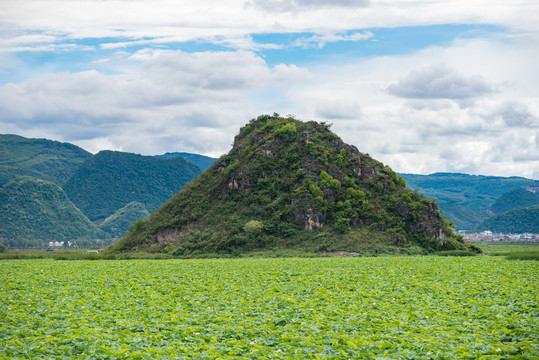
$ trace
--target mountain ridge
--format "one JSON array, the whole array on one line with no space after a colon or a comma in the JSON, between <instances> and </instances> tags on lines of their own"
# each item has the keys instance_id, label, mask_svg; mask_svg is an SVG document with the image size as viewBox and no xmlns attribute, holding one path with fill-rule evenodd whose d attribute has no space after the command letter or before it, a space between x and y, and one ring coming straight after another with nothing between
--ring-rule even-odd
<instances>
[{"instance_id":1,"label":"mountain ridge","mask_svg":"<svg viewBox=\"0 0 539 360\"><path fill-rule=\"evenodd\" d=\"M33 139L11 134L0 134L0 187L19 176L31 176L52 182L60 186L64 184L83 161L92 156L92 154L74 144L46 139Z\"/></svg>"}]
</instances>

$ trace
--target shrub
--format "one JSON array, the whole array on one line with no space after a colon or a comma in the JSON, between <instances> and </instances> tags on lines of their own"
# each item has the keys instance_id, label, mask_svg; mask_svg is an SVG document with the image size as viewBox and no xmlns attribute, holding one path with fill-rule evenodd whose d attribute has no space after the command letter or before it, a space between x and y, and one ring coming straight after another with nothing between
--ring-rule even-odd
<instances>
[{"instance_id":1,"label":"shrub","mask_svg":"<svg viewBox=\"0 0 539 360\"><path fill-rule=\"evenodd\" d=\"M281 126L275 130L275 136L280 139L286 141L291 141L295 139L297 130L296 126L292 121Z\"/></svg>"},{"instance_id":2,"label":"shrub","mask_svg":"<svg viewBox=\"0 0 539 360\"><path fill-rule=\"evenodd\" d=\"M252 220L248 222L247 222L244 227L244 231L249 235L256 235L261 233L263 228L263 223L260 221L256 220Z\"/></svg>"}]
</instances>

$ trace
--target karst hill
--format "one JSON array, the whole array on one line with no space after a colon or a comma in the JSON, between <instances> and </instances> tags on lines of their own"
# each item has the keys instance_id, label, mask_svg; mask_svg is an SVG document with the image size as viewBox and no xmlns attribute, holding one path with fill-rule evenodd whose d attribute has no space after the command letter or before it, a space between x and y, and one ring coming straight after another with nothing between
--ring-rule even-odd
<instances>
[{"instance_id":1,"label":"karst hill","mask_svg":"<svg viewBox=\"0 0 539 360\"><path fill-rule=\"evenodd\" d=\"M137 221L122 239L106 250L110 252L142 251L171 253L178 256L205 256L209 254L238 254L270 250L282 253L298 251L313 253L324 251L345 251L365 253L418 253L433 250L467 249L469 245L456 235L450 223L444 220L434 201L408 189L405 181L387 166L358 151L356 147L346 144L323 123L301 121L285 117L263 115L252 120L240 130L229 153L223 156L162 206L146 220Z\"/></svg>"}]
</instances>

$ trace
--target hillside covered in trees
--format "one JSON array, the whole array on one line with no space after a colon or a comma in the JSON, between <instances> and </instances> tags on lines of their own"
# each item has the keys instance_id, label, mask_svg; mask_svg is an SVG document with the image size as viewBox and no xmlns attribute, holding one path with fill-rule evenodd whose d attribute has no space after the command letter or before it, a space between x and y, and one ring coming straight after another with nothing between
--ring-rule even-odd
<instances>
[{"instance_id":1,"label":"hillside covered in trees","mask_svg":"<svg viewBox=\"0 0 539 360\"><path fill-rule=\"evenodd\" d=\"M32 139L14 135L0 135L0 189L2 193L2 209L0 215L0 242L11 248L41 247L50 242L60 242L65 240L85 246L99 246L121 236L133 222L148 215L148 210L154 210L202 171L194 164L185 160L181 155L207 161L212 158L186 153L172 156L168 159L120 152L105 152L94 155L74 145L45 139ZM68 187L71 196L84 205L80 210L60 187ZM89 221L88 215L92 217L93 223Z\"/></svg>"},{"instance_id":2,"label":"hillside covered in trees","mask_svg":"<svg viewBox=\"0 0 539 360\"><path fill-rule=\"evenodd\" d=\"M513 209L491 217L480 223L475 230L479 232L480 231L489 230L498 233L539 233L539 205L529 207Z\"/></svg>"},{"instance_id":3,"label":"hillside covered in trees","mask_svg":"<svg viewBox=\"0 0 539 360\"><path fill-rule=\"evenodd\" d=\"M472 175L457 173L435 173L429 175L399 174L406 179L408 186L424 195L437 200L443 213L450 221L454 222L457 229L462 230L473 230L482 221L489 217L491 208L501 195L520 188L520 194L528 187L539 186L539 181L520 177L507 177ZM500 205L505 201L501 199L498 206L514 208L513 205ZM494 213L499 213L501 209L494 209Z\"/></svg>"},{"instance_id":4,"label":"hillside covered in trees","mask_svg":"<svg viewBox=\"0 0 539 360\"><path fill-rule=\"evenodd\" d=\"M76 170L81 163L92 156L92 154L72 144L44 139L29 139L21 136L0 134L0 187L19 176L30 176L55 183L57 185L62 186Z\"/></svg>"},{"instance_id":5,"label":"hillside covered in trees","mask_svg":"<svg viewBox=\"0 0 539 360\"><path fill-rule=\"evenodd\" d=\"M145 221L139 221L120 241L109 248L111 252L140 250L172 253L181 256L200 256L211 253L233 253L249 252L265 249L298 249L309 252L318 251L365 251L370 248L388 252L463 249L468 247L443 218L434 201L408 189L404 180L388 167L346 144L323 123L302 122L292 118L283 118L276 115L258 117L243 127L235 138L233 148L154 213Z\"/></svg>"},{"instance_id":6,"label":"hillside covered in trees","mask_svg":"<svg viewBox=\"0 0 539 360\"><path fill-rule=\"evenodd\" d=\"M513 209L529 207L535 205L539 205L539 196L531 192L524 189L515 189L515 190L502 194L494 203L489 209L496 214L500 214ZM537 220L539 223L539 216Z\"/></svg>"},{"instance_id":7,"label":"hillside covered in trees","mask_svg":"<svg viewBox=\"0 0 539 360\"><path fill-rule=\"evenodd\" d=\"M129 153L113 151L101 151L83 163L64 186L64 190L73 203L93 221L99 221L104 220L116 211L133 201L141 203L149 212L156 209L201 172L200 167L179 157L166 159Z\"/></svg>"},{"instance_id":8,"label":"hillside covered in trees","mask_svg":"<svg viewBox=\"0 0 539 360\"><path fill-rule=\"evenodd\" d=\"M53 183L31 177L19 177L0 188L0 218L3 222L0 226L0 236L7 247L25 247L40 246L51 241L68 241L81 243L86 243L91 240L106 237L84 214L71 203L61 188Z\"/></svg>"}]
</instances>

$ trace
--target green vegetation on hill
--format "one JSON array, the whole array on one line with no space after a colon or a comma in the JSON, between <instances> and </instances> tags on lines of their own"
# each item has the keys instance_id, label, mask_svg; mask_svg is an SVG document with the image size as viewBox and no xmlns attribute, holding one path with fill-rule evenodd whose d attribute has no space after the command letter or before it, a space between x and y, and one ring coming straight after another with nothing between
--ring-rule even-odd
<instances>
[{"instance_id":1,"label":"green vegetation on hill","mask_svg":"<svg viewBox=\"0 0 539 360\"><path fill-rule=\"evenodd\" d=\"M92 156L90 153L72 144L44 139L30 139L15 135L0 135L0 187L19 176L30 176L49 181L61 186L67 181L81 163Z\"/></svg>"},{"instance_id":2,"label":"green vegetation on hill","mask_svg":"<svg viewBox=\"0 0 539 360\"><path fill-rule=\"evenodd\" d=\"M498 233L539 233L539 205L531 206L532 207L514 209L491 217L482 222L476 229L476 231L480 231L489 230Z\"/></svg>"},{"instance_id":3,"label":"green vegetation on hill","mask_svg":"<svg viewBox=\"0 0 539 360\"><path fill-rule=\"evenodd\" d=\"M408 186L412 189L417 189L423 195L436 199L440 202L451 202L468 208L474 210L483 210L489 208L501 194L520 188L539 186L539 181L518 177L499 177L491 176L471 175L455 173L436 173L429 175L400 174L406 179Z\"/></svg>"},{"instance_id":4,"label":"green vegetation on hill","mask_svg":"<svg viewBox=\"0 0 539 360\"><path fill-rule=\"evenodd\" d=\"M152 212L200 173L200 168L180 157L166 159L129 153L110 151L102 151L83 163L64 186L64 190L74 204L78 207L93 221L104 220L116 211L133 201L143 204L146 209Z\"/></svg>"},{"instance_id":5,"label":"green vegetation on hill","mask_svg":"<svg viewBox=\"0 0 539 360\"><path fill-rule=\"evenodd\" d=\"M524 189L515 189L515 190L502 194L495 202L490 209L496 214L500 214L513 209L533 206L539 204L539 196L531 192Z\"/></svg>"},{"instance_id":6,"label":"green vegetation on hill","mask_svg":"<svg viewBox=\"0 0 539 360\"><path fill-rule=\"evenodd\" d=\"M118 210L112 215L105 219L104 221L100 226L101 229L109 234L113 237L117 238L123 235L130 227L133 223L141 219L145 219L150 213L145 209L143 204L136 202L132 202Z\"/></svg>"},{"instance_id":7,"label":"green vegetation on hill","mask_svg":"<svg viewBox=\"0 0 539 360\"><path fill-rule=\"evenodd\" d=\"M108 249L112 252L140 250L171 253L181 256L197 256L210 253L231 253L250 252L265 249L299 249L312 252L324 250L365 251L374 249L384 252L466 249L467 245L454 232L448 223L443 220L435 202L407 189L406 182L388 167L360 152L354 147L346 144L324 124L266 115L253 120L241 129L231 150L144 221L137 222L121 240Z\"/></svg>"},{"instance_id":8,"label":"green vegetation on hill","mask_svg":"<svg viewBox=\"0 0 539 360\"><path fill-rule=\"evenodd\" d=\"M174 152L172 153L168 152L162 155L157 155L157 157L164 158L182 157L182 158L195 164L200 167L200 169L204 171L214 163L218 159L202 155L183 152Z\"/></svg>"},{"instance_id":9,"label":"green vegetation on hill","mask_svg":"<svg viewBox=\"0 0 539 360\"><path fill-rule=\"evenodd\" d=\"M475 211L465 207L449 202L439 202L439 207L443 214L447 219L455 224L455 228L459 230L472 230L480 223L489 216L484 212Z\"/></svg>"},{"instance_id":10,"label":"green vegetation on hill","mask_svg":"<svg viewBox=\"0 0 539 360\"><path fill-rule=\"evenodd\" d=\"M80 244L89 240L104 236L84 214L71 203L61 188L50 182L30 177L18 177L10 182L0 189L0 236L3 240L4 244L11 248L42 246L52 241L75 241Z\"/></svg>"}]
</instances>

